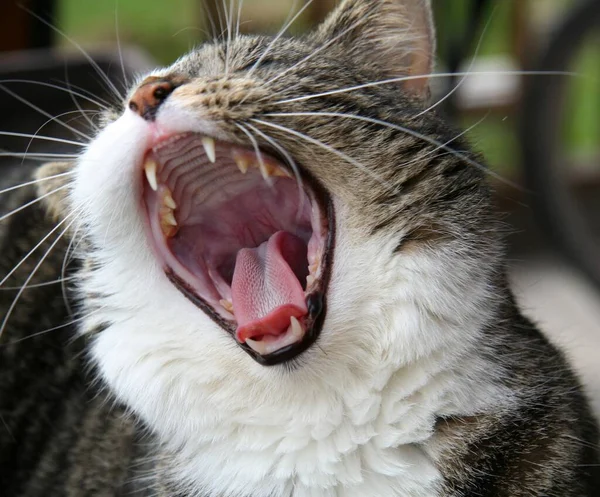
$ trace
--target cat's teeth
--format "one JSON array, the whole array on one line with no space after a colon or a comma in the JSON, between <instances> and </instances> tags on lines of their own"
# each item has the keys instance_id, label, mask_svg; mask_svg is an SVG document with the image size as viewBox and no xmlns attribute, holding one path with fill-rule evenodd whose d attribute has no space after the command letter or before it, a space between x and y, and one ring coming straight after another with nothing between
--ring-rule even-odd
<instances>
[{"instance_id":1,"label":"cat's teeth","mask_svg":"<svg viewBox=\"0 0 600 497\"><path fill-rule=\"evenodd\" d=\"M157 167L157 163L152 159L147 159L144 165L144 169L147 180L149 184L154 191L157 191L158 187L157 176L156 177Z\"/></svg>"},{"instance_id":2,"label":"cat's teeth","mask_svg":"<svg viewBox=\"0 0 600 497\"><path fill-rule=\"evenodd\" d=\"M175 226L169 226L162 223L161 224L161 229L165 238L170 238L174 237L177 233L179 229Z\"/></svg>"},{"instance_id":3,"label":"cat's teeth","mask_svg":"<svg viewBox=\"0 0 600 497\"><path fill-rule=\"evenodd\" d=\"M256 341L248 338L245 343L256 352L262 355L264 355L268 354L267 349L264 342L262 340L260 341Z\"/></svg>"},{"instance_id":4,"label":"cat's teeth","mask_svg":"<svg viewBox=\"0 0 600 497\"><path fill-rule=\"evenodd\" d=\"M291 335L295 338L295 342L303 338L304 332L300 323L296 317L292 316L291 316L290 320L291 326Z\"/></svg>"},{"instance_id":5,"label":"cat's teeth","mask_svg":"<svg viewBox=\"0 0 600 497\"><path fill-rule=\"evenodd\" d=\"M235 161L238 168L242 174L246 174L248 170L249 165L247 160L245 158L238 155L234 155L234 161Z\"/></svg>"},{"instance_id":6,"label":"cat's teeth","mask_svg":"<svg viewBox=\"0 0 600 497\"><path fill-rule=\"evenodd\" d=\"M232 314L233 314L233 306L232 302L226 299L223 299L219 301L220 305L226 310Z\"/></svg>"},{"instance_id":7,"label":"cat's teeth","mask_svg":"<svg viewBox=\"0 0 600 497\"><path fill-rule=\"evenodd\" d=\"M259 168L262 176L264 180L268 179L270 175L270 169L268 165L263 161L259 161Z\"/></svg>"},{"instance_id":8,"label":"cat's teeth","mask_svg":"<svg viewBox=\"0 0 600 497\"><path fill-rule=\"evenodd\" d=\"M290 319L290 325L286 333L279 338L271 340L272 339L264 339L257 341L250 339L246 339L246 342L253 350L262 355L266 355L298 342L304 337L304 331L302 326L296 317L292 316Z\"/></svg>"},{"instance_id":9,"label":"cat's teeth","mask_svg":"<svg viewBox=\"0 0 600 497\"><path fill-rule=\"evenodd\" d=\"M170 238L174 236L178 231L178 224L174 215L173 209L166 205L162 205L159 210L160 222L161 229L163 233L166 238Z\"/></svg>"},{"instance_id":10,"label":"cat's teeth","mask_svg":"<svg viewBox=\"0 0 600 497\"><path fill-rule=\"evenodd\" d=\"M307 288L312 286L315 280L315 277L311 274L310 274L306 277L307 287Z\"/></svg>"},{"instance_id":11,"label":"cat's teeth","mask_svg":"<svg viewBox=\"0 0 600 497\"><path fill-rule=\"evenodd\" d=\"M167 207L172 210L175 210L177 207L177 205L171 194L170 190L166 187L163 194L163 204Z\"/></svg>"},{"instance_id":12,"label":"cat's teeth","mask_svg":"<svg viewBox=\"0 0 600 497\"><path fill-rule=\"evenodd\" d=\"M207 137L203 137L201 141L202 141L203 146L207 156L211 163L215 163L216 161L216 157L215 142L213 138Z\"/></svg>"},{"instance_id":13,"label":"cat's teeth","mask_svg":"<svg viewBox=\"0 0 600 497\"><path fill-rule=\"evenodd\" d=\"M178 225L173 212L172 210L169 210L161 214L161 221L162 221L166 224L174 227Z\"/></svg>"}]
</instances>

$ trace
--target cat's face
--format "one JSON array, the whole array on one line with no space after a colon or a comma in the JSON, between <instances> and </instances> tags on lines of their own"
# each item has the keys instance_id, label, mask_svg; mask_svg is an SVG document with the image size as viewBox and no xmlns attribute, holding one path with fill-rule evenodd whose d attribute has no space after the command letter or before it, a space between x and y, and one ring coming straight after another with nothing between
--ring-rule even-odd
<instances>
[{"instance_id":1,"label":"cat's face","mask_svg":"<svg viewBox=\"0 0 600 497\"><path fill-rule=\"evenodd\" d=\"M446 346L450 352L487 313L482 304L495 253L485 233L487 197L476 168L447 150L453 136L431 113L424 113L427 81L413 76L430 72L433 43L427 2L382 0L347 0L317 32L303 39L240 37L228 43L209 44L144 78L132 88L123 111L118 111L75 164L76 176L70 199L84 235L86 264L81 289L86 298L84 332L95 333L92 352L102 374L118 396L173 445L190 446L190 457L203 446L219 444L242 426L262 431L260 446L311 437L327 437L350 416L354 427L366 424L377 408L373 397L399 367ZM409 75L407 81L376 85L370 83ZM260 471L271 471L266 467L238 481L260 480ZM241 435L240 451L251 457ZM355 445L361 436L348 434ZM442 326L449 319L455 328Z\"/></svg>"}]
</instances>

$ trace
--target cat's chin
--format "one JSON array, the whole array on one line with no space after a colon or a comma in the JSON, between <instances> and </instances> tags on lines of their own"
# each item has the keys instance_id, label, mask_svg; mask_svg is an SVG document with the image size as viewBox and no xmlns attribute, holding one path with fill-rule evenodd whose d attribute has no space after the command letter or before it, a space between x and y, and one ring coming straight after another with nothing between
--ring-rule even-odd
<instances>
[{"instance_id":1,"label":"cat's chin","mask_svg":"<svg viewBox=\"0 0 600 497\"><path fill-rule=\"evenodd\" d=\"M189 299L235 339L242 348L261 364L272 365L291 360L311 346L317 340L324 319L334 240L333 208L328 193L297 164L286 165L273 155L257 148L250 149L194 133L183 133L158 141L146 152L140 169L147 234L159 262L172 283Z\"/></svg>"}]
</instances>

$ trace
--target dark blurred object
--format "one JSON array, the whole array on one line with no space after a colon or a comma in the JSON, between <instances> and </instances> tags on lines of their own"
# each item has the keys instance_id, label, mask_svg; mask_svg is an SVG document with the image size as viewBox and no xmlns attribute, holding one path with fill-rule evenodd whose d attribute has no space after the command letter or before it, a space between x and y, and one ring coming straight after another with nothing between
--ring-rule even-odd
<instances>
[{"instance_id":1,"label":"dark blurred object","mask_svg":"<svg viewBox=\"0 0 600 497\"><path fill-rule=\"evenodd\" d=\"M57 4L56 0L5 0L5 5L2 5L2 14L0 18L0 51L11 51L36 48L46 48L52 45L54 37L54 33L52 29L30 13L29 10L46 21L53 22Z\"/></svg>"},{"instance_id":2,"label":"dark blurred object","mask_svg":"<svg viewBox=\"0 0 600 497\"><path fill-rule=\"evenodd\" d=\"M12 52L0 57L0 78L3 82L0 88L0 129L27 135L39 135L84 142L83 135L92 136L97 131L92 126L101 108L92 101L118 103L121 99L98 72L102 71L120 93L128 86L122 78L133 81L135 75L150 69L154 65L142 52L130 49L123 49L123 67L118 54L111 52L95 52L91 54L96 66L80 53L67 55L50 49ZM36 154L77 153L80 148L58 142L34 140L24 137L1 135L0 140L0 150L21 154L26 151L34 160L0 156L0 173L8 175L13 167L26 168L35 166ZM69 129L69 127L79 131L83 136Z\"/></svg>"},{"instance_id":3,"label":"dark blurred object","mask_svg":"<svg viewBox=\"0 0 600 497\"><path fill-rule=\"evenodd\" d=\"M552 243L574 263L589 278L600 288L600 237L593 229L586 211L595 211L583 205L586 191L597 199L600 189L597 164L593 175L574 181L569 176L562 132L565 120L565 108L568 85L571 80L563 75L550 75L543 78L531 78L526 82L521 119L520 140L522 147L526 185L533 193L530 200L536 212L539 222ZM594 34L600 34L600 2L596 0L585 0L576 5L557 28L542 53L536 58L539 62L532 68L537 71L572 71L572 64L584 44ZM594 157L595 161L600 162L600 157Z\"/></svg>"}]
</instances>

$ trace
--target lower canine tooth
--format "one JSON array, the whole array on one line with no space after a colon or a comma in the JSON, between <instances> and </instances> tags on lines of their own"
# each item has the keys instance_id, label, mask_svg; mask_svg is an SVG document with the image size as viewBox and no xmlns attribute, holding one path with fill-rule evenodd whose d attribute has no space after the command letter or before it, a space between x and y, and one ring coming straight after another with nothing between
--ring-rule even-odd
<instances>
[{"instance_id":1,"label":"lower canine tooth","mask_svg":"<svg viewBox=\"0 0 600 497\"><path fill-rule=\"evenodd\" d=\"M314 276L313 276L309 274L306 278L307 286L308 287L312 286L315 280Z\"/></svg>"},{"instance_id":2,"label":"lower canine tooth","mask_svg":"<svg viewBox=\"0 0 600 497\"><path fill-rule=\"evenodd\" d=\"M211 163L215 163L216 159L215 142L213 138L207 137L203 137L202 139L202 143L205 150L206 154L209 159Z\"/></svg>"},{"instance_id":3,"label":"lower canine tooth","mask_svg":"<svg viewBox=\"0 0 600 497\"><path fill-rule=\"evenodd\" d=\"M157 169L157 164L153 159L149 159L144 163L144 168L145 174L149 184L154 191L157 191L158 187L157 179L156 175Z\"/></svg>"},{"instance_id":4,"label":"lower canine tooth","mask_svg":"<svg viewBox=\"0 0 600 497\"><path fill-rule=\"evenodd\" d=\"M291 326L291 332L294 337L299 339L302 338L303 334L303 330L301 325L296 317L292 316L291 316L290 320Z\"/></svg>"}]
</instances>

